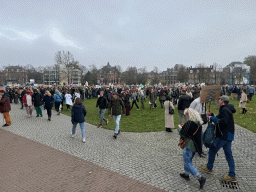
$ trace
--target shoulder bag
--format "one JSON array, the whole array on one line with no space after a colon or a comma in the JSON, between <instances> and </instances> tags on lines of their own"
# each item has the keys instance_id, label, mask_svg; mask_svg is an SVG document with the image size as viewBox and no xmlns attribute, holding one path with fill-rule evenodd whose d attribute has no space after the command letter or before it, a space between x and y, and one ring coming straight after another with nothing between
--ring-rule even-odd
<instances>
[{"instance_id":1,"label":"shoulder bag","mask_svg":"<svg viewBox=\"0 0 256 192\"><path fill-rule=\"evenodd\" d=\"M170 105L170 100L169 103L169 114L172 115L174 114L174 110Z\"/></svg>"},{"instance_id":2,"label":"shoulder bag","mask_svg":"<svg viewBox=\"0 0 256 192\"><path fill-rule=\"evenodd\" d=\"M178 147L179 145L181 149L184 149L186 144L189 140L191 138L189 138L185 140L181 139L179 140ZM196 134L200 126L199 126L195 132L194 131L193 136Z\"/></svg>"}]
</instances>

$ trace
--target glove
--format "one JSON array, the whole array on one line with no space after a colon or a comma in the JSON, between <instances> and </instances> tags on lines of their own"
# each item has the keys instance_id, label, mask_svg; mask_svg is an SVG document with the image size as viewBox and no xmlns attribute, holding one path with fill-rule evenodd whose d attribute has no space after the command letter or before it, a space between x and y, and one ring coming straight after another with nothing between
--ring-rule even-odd
<instances>
[{"instance_id":1,"label":"glove","mask_svg":"<svg viewBox=\"0 0 256 192\"><path fill-rule=\"evenodd\" d=\"M209 119L215 123L217 123L217 118L214 116L213 116Z\"/></svg>"}]
</instances>

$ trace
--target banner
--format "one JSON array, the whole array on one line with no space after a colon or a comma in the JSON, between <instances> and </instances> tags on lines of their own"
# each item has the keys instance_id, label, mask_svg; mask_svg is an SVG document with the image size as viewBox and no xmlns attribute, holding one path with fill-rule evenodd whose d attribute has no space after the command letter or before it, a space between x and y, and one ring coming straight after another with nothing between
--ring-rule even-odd
<instances>
[{"instance_id":1,"label":"banner","mask_svg":"<svg viewBox=\"0 0 256 192\"><path fill-rule=\"evenodd\" d=\"M221 87L223 86L219 85L214 85L216 86L203 86L201 90L200 98L200 102L203 103L205 103L218 100L220 96L221 92Z\"/></svg>"}]
</instances>

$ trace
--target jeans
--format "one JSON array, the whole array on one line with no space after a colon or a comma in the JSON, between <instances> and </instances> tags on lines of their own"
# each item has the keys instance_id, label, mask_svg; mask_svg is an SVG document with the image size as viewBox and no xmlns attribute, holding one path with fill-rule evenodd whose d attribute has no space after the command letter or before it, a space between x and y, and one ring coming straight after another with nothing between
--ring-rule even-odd
<instances>
[{"instance_id":1,"label":"jeans","mask_svg":"<svg viewBox=\"0 0 256 192\"><path fill-rule=\"evenodd\" d=\"M59 111L59 110L61 102L55 102L55 109L58 113Z\"/></svg>"},{"instance_id":2,"label":"jeans","mask_svg":"<svg viewBox=\"0 0 256 192\"><path fill-rule=\"evenodd\" d=\"M189 120L185 117L187 116L184 116L184 110L178 110L179 118L179 124L183 124L183 115L185 119L185 123L186 122Z\"/></svg>"},{"instance_id":3,"label":"jeans","mask_svg":"<svg viewBox=\"0 0 256 192\"><path fill-rule=\"evenodd\" d=\"M190 172L194 177L195 175L195 177L199 175L199 173L195 167L193 165L192 160L195 154L195 152L193 152L186 147L183 150L183 160L185 173L189 174Z\"/></svg>"},{"instance_id":4,"label":"jeans","mask_svg":"<svg viewBox=\"0 0 256 192\"><path fill-rule=\"evenodd\" d=\"M80 125L82 136L82 138L85 138L85 122L81 123L79 123ZM72 134L74 135L76 131L76 127L78 123L79 122L74 122L72 129Z\"/></svg>"},{"instance_id":5,"label":"jeans","mask_svg":"<svg viewBox=\"0 0 256 192\"><path fill-rule=\"evenodd\" d=\"M118 133L119 129L119 124L121 117L121 115L113 115L114 120L116 125L115 132L116 133Z\"/></svg>"},{"instance_id":6,"label":"jeans","mask_svg":"<svg viewBox=\"0 0 256 192\"><path fill-rule=\"evenodd\" d=\"M100 124L101 126L104 119L105 123L107 121L104 117L104 112L105 114L106 109L99 109L99 116L100 120Z\"/></svg>"},{"instance_id":7,"label":"jeans","mask_svg":"<svg viewBox=\"0 0 256 192\"><path fill-rule=\"evenodd\" d=\"M219 148L223 148L225 155L227 161L229 166L229 175L230 177L234 177L236 176L235 171L235 165L231 149L231 145L232 141L231 140L227 140L220 138L216 138L216 147L213 147L209 149L208 157L208 161L207 168L210 170L212 170L214 163L217 152L221 149Z\"/></svg>"}]
</instances>

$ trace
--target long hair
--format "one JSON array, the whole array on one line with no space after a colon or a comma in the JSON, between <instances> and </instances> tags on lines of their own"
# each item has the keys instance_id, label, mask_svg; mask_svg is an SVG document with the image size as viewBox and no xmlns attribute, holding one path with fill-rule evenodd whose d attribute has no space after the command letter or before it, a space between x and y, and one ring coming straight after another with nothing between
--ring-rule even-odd
<instances>
[{"instance_id":1,"label":"long hair","mask_svg":"<svg viewBox=\"0 0 256 192\"><path fill-rule=\"evenodd\" d=\"M184 115L187 115L188 114L190 122L191 121L192 121L201 126L203 123L203 121L200 114L198 112L191 108L186 108L184 111Z\"/></svg>"},{"instance_id":2,"label":"long hair","mask_svg":"<svg viewBox=\"0 0 256 192\"><path fill-rule=\"evenodd\" d=\"M51 93L47 90L45 93L49 96L51 96Z\"/></svg>"}]
</instances>

